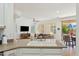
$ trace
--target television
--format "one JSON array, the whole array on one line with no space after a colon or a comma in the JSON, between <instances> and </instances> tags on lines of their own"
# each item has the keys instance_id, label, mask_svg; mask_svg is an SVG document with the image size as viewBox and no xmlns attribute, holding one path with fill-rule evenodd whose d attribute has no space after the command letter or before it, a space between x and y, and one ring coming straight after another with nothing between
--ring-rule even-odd
<instances>
[{"instance_id":1,"label":"television","mask_svg":"<svg viewBox=\"0 0 79 59\"><path fill-rule=\"evenodd\" d=\"M21 32L29 31L29 26L21 26L20 29Z\"/></svg>"}]
</instances>

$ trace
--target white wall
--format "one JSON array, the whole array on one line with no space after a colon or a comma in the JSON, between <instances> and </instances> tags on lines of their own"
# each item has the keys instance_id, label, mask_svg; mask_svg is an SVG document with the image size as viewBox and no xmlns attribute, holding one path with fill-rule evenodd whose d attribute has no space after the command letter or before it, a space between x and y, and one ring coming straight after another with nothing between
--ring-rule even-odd
<instances>
[{"instance_id":1,"label":"white wall","mask_svg":"<svg viewBox=\"0 0 79 59\"><path fill-rule=\"evenodd\" d=\"M55 39L57 40L61 40L62 38L62 28L61 23L61 19L56 19L55 22L56 30ZM59 27L59 31L58 29Z\"/></svg>"},{"instance_id":2,"label":"white wall","mask_svg":"<svg viewBox=\"0 0 79 59\"><path fill-rule=\"evenodd\" d=\"M77 42L76 51L77 55L79 55L79 4L77 4L76 8L77 12L76 10L77 16L76 14L77 18L76 16L77 22L77 26L76 37L77 38L76 41Z\"/></svg>"},{"instance_id":3,"label":"white wall","mask_svg":"<svg viewBox=\"0 0 79 59\"><path fill-rule=\"evenodd\" d=\"M7 37L9 39L14 39L16 36L16 30L15 25L14 12L14 6L11 2L11 5L10 3L6 3L4 4L5 10L4 8L5 12L5 16L4 14L6 28L4 33Z\"/></svg>"},{"instance_id":4,"label":"white wall","mask_svg":"<svg viewBox=\"0 0 79 59\"><path fill-rule=\"evenodd\" d=\"M29 26L29 29L28 33L32 33L31 32L31 28L33 21L32 23L32 19L28 19L22 16L18 18L16 18L16 22L17 34L19 37L20 33L26 33L28 32L20 32L20 26Z\"/></svg>"},{"instance_id":5,"label":"white wall","mask_svg":"<svg viewBox=\"0 0 79 59\"><path fill-rule=\"evenodd\" d=\"M4 7L3 3L0 3L0 25L3 25L4 23L4 16L3 18L4 12Z\"/></svg>"}]
</instances>

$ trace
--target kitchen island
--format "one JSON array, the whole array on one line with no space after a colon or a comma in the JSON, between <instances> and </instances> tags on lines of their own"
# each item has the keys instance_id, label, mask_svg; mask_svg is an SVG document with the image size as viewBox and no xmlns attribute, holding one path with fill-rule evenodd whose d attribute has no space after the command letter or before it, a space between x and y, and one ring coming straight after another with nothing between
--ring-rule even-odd
<instances>
[{"instance_id":1,"label":"kitchen island","mask_svg":"<svg viewBox=\"0 0 79 59\"><path fill-rule=\"evenodd\" d=\"M63 45L58 42L54 43L55 44L51 43L53 44L48 46L43 45L45 46L41 45L42 46L38 45L34 46L36 45L30 45L30 42L33 42L31 41L20 40L19 42L19 40L16 42L10 42L7 44L0 45L0 53L5 56L18 56L31 55L62 55L62 49L67 47ZM57 52L58 52L58 53L57 54Z\"/></svg>"}]
</instances>

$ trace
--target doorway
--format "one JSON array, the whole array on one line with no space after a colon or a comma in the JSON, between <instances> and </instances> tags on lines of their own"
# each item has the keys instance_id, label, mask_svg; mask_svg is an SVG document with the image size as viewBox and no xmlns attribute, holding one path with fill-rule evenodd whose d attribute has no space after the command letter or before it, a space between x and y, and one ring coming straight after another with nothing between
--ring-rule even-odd
<instances>
[{"instance_id":1,"label":"doorway","mask_svg":"<svg viewBox=\"0 0 79 59\"><path fill-rule=\"evenodd\" d=\"M76 27L77 23L76 25L76 20L66 20L62 21L62 34L63 40L66 46L71 47L75 47L76 45Z\"/></svg>"}]
</instances>

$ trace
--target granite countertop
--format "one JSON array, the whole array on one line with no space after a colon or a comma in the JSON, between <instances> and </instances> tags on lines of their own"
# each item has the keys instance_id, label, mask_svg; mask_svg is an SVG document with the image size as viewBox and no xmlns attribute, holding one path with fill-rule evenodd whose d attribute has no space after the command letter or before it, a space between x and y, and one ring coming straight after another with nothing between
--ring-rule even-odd
<instances>
[{"instance_id":1,"label":"granite countertop","mask_svg":"<svg viewBox=\"0 0 79 59\"><path fill-rule=\"evenodd\" d=\"M8 44L4 44L0 45L0 52L3 52L15 49L20 48L47 48L56 49L60 49L65 48L67 47L63 45L59 45L59 44L56 46L27 46L27 43L30 41L19 40L21 41L15 42L9 42Z\"/></svg>"}]
</instances>

